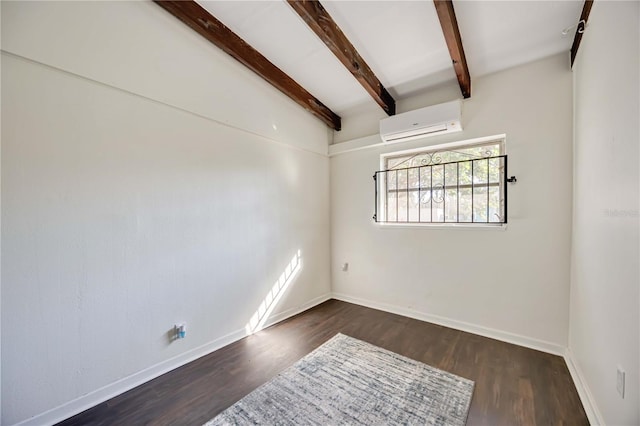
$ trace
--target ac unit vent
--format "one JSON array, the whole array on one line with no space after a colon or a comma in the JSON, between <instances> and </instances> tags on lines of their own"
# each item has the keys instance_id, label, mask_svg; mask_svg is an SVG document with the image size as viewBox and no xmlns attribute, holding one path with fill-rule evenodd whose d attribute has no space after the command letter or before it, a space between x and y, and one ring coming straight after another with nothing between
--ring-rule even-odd
<instances>
[{"instance_id":1,"label":"ac unit vent","mask_svg":"<svg viewBox=\"0 0 640 426\"><path fill-rule=\"evenodd\" d=\"M380 135L383 141L387 143L397 143L440 134L456 132L462 130L461 119L461 101L457 100L451 102L423 108L389 117L380 121Z\"/></svg>"}]
</instances>

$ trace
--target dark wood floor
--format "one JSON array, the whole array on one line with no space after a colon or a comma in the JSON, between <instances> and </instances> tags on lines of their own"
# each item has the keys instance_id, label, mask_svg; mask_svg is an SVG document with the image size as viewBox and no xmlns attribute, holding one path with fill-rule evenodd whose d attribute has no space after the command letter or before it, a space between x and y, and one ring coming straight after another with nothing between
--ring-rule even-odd
<instances>
[{"instance_id":1,"label":"dark wood floor","mask_svg":"<svg viewBox=\"0 0 640 426\"><path fill-rule=\"evenodd\" d=\"M549 425L554 424L587 425L588 421L564 360L560 357L432 324L335 300L331 300L293 318L234 343L60 423L60 425L201 425L339 332L371 343L411 358L475 381L475 387L467 425Z\"/></svg>"}]
</instances>

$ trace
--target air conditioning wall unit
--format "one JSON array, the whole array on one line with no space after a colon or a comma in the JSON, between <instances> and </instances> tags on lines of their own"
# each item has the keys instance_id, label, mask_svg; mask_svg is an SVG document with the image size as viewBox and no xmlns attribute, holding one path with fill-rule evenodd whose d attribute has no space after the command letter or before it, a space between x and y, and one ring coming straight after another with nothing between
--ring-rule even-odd
<instances>
[{"instance_id":1,"label":"air conditioning wall unit","mask_svg":"<svg viewBox=\"0 0 640 426\"><path fill-rule=\"evenodd\" d=\"M384 143L398 143L425 137L438 135L455 132L462 131L462 104L461 99L449 102L427 107L392 116L385 118L380 121L380 135Z\"/></svg>"}]
</instances>

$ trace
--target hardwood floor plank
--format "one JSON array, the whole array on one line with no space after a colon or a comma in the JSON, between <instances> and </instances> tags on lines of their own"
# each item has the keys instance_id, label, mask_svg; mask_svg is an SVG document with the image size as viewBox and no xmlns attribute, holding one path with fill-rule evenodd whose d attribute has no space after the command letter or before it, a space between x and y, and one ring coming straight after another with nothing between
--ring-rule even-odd
<instances>
[{"instance_id":1,"label":"hardwood floor plank","mask_svg":"<svg viewBox=\"0 0 640 426\"><path fill-rule=\"evenodd\" d=\"M467 425L544 425L555 424L588 425L588 421L565 362L561 357L452 329L336 300L330 300L288 320L225 347L64 421L58 425L201 425L340 332L475 381L475 388Z\"/></svg>"}]
</instances>

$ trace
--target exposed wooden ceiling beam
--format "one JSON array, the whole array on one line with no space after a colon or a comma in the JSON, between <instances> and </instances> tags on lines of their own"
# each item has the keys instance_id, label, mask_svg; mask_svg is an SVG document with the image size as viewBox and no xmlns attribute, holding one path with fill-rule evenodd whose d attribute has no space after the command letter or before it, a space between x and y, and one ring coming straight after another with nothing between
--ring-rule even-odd
<instances>
[{"instance_id":1,"label":"exposed wooden ceiling beam","mask_svg":"<svg viewBox=\"0 0 640 426\"><path fill-rule=\"evenodd\" d=\"M287 0L291 6L352 74L388 115L395 115L395 101L335 22L318 0Z\"/></svg>"},{"instance_id":2,"label":"exposed wooden ceiling beam","mask_svg":"<svg viewBox=\"0 0 640 426\"><path fill-rule=\"evenodd\" d=\"M454 69L464 98L469 98L471 95L471 80L462 43L458 25L452 1L450 0L434 0L435 7L437 12L442 29L448 48L453 64Z\"/></svg>"},{"instance_id":3,"label":"exposed wooden ceiling beam","mask_svg":"<svg viewBox=\"0 0 640 426\"><path fill-rule=\"evenodd\" d=\"M573 44L571 48L571 67L572 67L580 45L583 33L585 31L591 9L593 4L593 0L585 0L584 6L581 14L580 19L576 27L576 32L574 38Z\"/></svg>"},{"instance_id":4,"label":"exposed wooden ceiling beam","mask_svg":"<svg viewBox=\"0 0 640 426\"><path fill-rule=\"evenodd\" d=\"M209 41L243 64L335 130L341 130L341 118L332 111L266 58L194 1L187 1L183 0L175 1L153 0L159 5Z\"/></svg>"}]
</instances>

